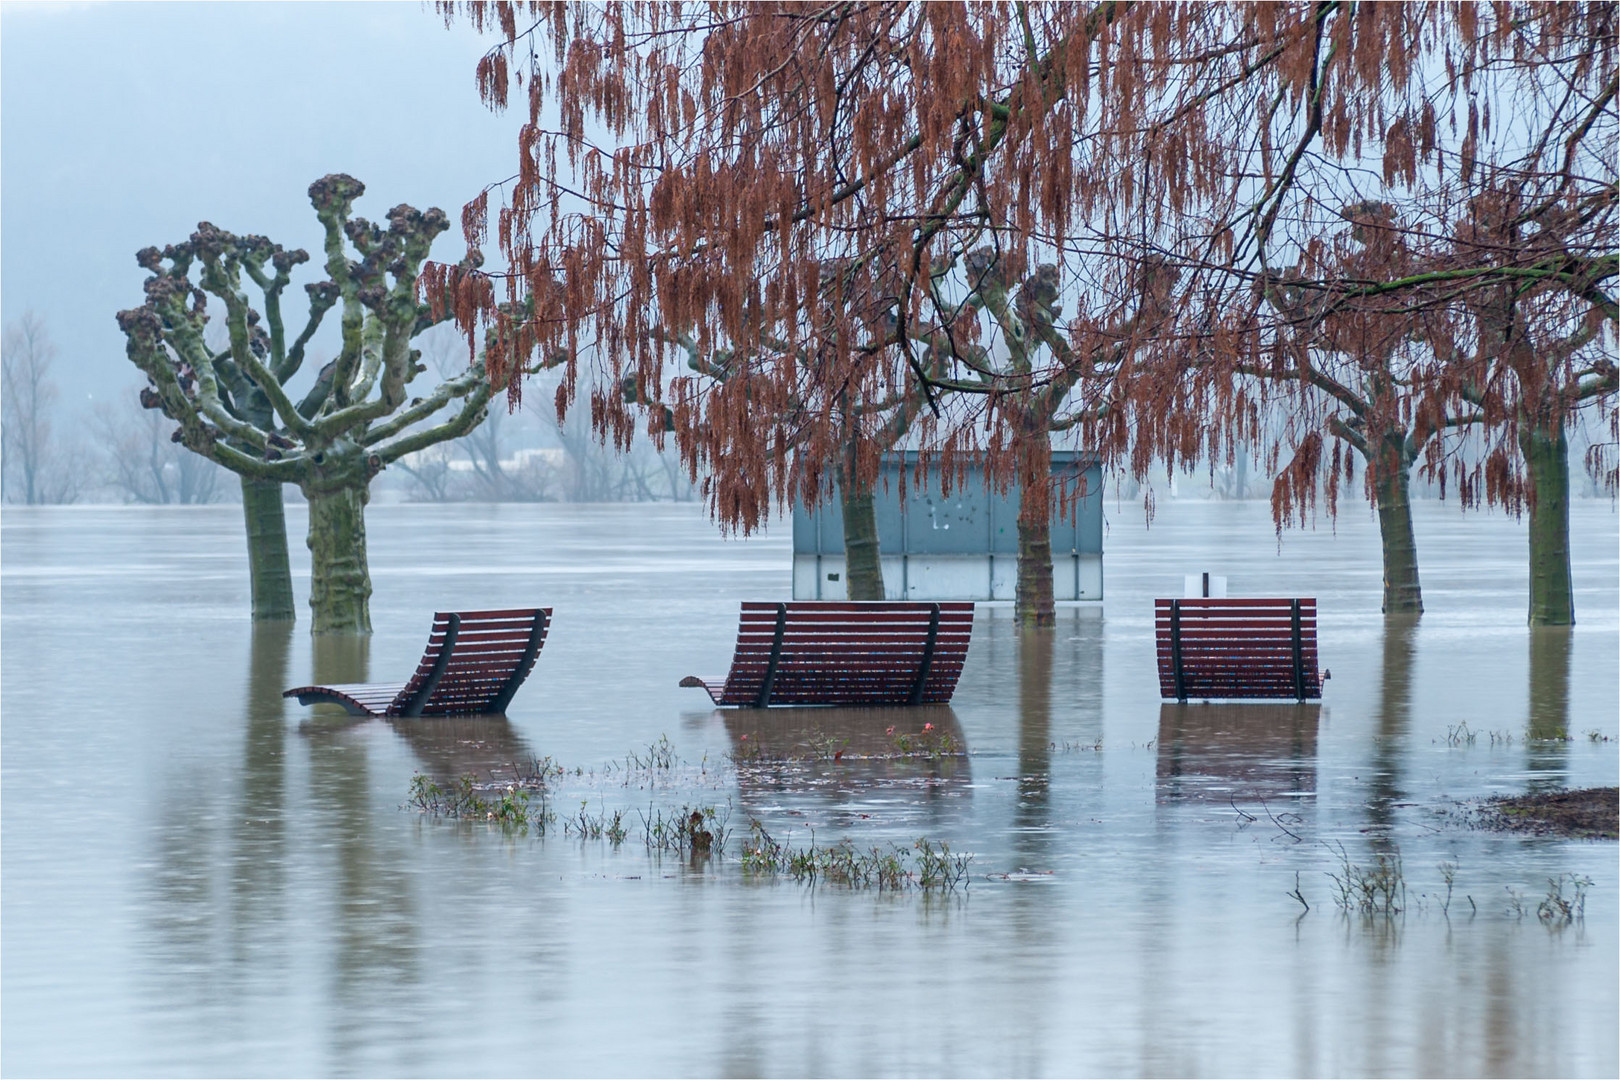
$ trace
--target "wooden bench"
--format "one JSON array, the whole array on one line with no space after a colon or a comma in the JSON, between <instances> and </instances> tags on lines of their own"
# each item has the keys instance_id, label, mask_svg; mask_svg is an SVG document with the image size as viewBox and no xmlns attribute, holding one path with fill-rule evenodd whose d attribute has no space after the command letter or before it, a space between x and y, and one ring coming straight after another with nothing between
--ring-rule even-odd
<instances>
[{"instance_id":1,"label":"wooden bench","mask_svg":"<svg viewBox=\"0 0 1620 1080\"><path fill-rule=\"evenodd\" d=\"M548 633L552 609L544 608L435 614L428 644L413 676L404 683L345 684L299 687L285 691L283 697L297 697L300 704L333 703L343 706L350 715L396 717L501 714L531 671Z\"/></svg>"},{"instance_id":2,"label":"wooden bench","mask_svg":"<svg viewBox=\"0 0 1620 1080\"><path fill-rule=\"evenodd\" d=\"M1240 699L1265 698L1304 700L1322 697L1322 678L1318 672L1316 599L1196 598L1155 600L1155 624L1161 696L1185 701L1190 698Z\"/></svg>"},{"instance_id":3,"label":"wooden bench","mask_svg":"<svg viewBox=\"0 0 1620 1080\"><path fill-rule=\"evenodd\" d=\"M970 602L857 602L803 601L783 603L743 602L736 648L729 673L723 679L688 676L679 685L705 689L717 705L764 707L770 705L845 705L868 706L942 704L951 700L970 642L974 605Z\"/></svg>"}]
</instances>

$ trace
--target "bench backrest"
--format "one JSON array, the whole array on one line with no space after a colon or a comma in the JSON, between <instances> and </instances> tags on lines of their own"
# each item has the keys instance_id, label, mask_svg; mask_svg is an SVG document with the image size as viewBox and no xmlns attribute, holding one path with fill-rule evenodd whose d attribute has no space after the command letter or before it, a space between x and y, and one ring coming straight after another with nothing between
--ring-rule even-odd
<instances>
[{"instance_id":1,"label":"bench backrest","mask_svg":"<svg viewBox=\"0 0 1620 1080\"><path fill-rule=\"evenodd\" d=\"M942 704L951 700L970 642L974 604L970 602L868 602L802 601L781 603L743 602L737 644L720 703L727 705L877 705Z\"/></svg>"},{"instance_id":2,"label":"bench backrest","mask_svg":"<svg viewBox=\"0 0 1620 1080\"><path fill-rule=\"evenodd\" d=\"M401 716L503 713L516 690L529 675L549 630L551 608L448 613L436 612L427 648L414 674L389 711Z\"/></svg>"},{"instance_id":3,"label":"bench backrest","mask_svg":"<svg viewBox=\"0 0 1620 1080\"><path fill-rule=\"evenodd\" d=\"M1197 598L1155 600L1155 625L1161 695L1166 698L1278 698L1304 700L1322 696L1318 670L1316 602L1314 598Z\"/></svg>"}]
</instances>

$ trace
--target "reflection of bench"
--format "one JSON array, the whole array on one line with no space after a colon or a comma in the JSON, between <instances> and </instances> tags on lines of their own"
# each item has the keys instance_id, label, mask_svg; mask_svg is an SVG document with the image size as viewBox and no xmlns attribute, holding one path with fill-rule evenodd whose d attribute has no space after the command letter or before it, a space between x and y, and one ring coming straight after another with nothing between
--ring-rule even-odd
<instances>
[{"instance_id":1,"label":"reflection of bench","mask_svg":"<svg viewBox=\"0 0 1620 1080\"><path fill-rule=\"evenodd\" d=\"M436 614L426 649L414 675L407 682L298 687L285 692L283 697L297 697L300 704L333 703L343 706L352 716L397 716L501 714L533 667L549 628L551 608Z\"/></svg>"},{"instance_id":2,"label":"reflection of bench","mask_svg":"<svg viewBox=\"0 0 1620 1080\"><path fill-rule=\"evenodd\" d=\"M903 705L944 704L951 698L968 650L974 606L971 602L845 602L803 601L785 603L743 602L735 654L725 679L688 676L679 685L704 688L716 704L762 707L769 705Z\"/></svg>"},{"instance_id":3,"label":"reflection of bench","mask_svg":"<svg viewBox=\"0 0 1620 1080\"><path fill-rule=\"evenodd\" d=\"M1161 696L1165 698L1278 698L1302 700L1322 697L1322 680L1317 670L1316 599L1199 598L1155 601L1155 620Z\"/></svg>"}]
</instances>

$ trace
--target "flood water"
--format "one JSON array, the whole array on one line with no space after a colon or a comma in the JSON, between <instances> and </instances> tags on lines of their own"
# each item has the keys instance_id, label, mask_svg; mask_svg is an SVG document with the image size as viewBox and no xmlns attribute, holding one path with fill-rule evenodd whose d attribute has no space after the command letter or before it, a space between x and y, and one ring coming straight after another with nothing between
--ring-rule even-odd
<instances>
[{"instance_id":1,"label":"flood water","mask_svg":"<svg viewBox=\"0 0 1620 1080\"><path fill-rule=\"evenodd\" d=\"M1500 835L1469 828L1465 802L1499 792L1616 784L1620 577L1616 517L1608 502L1574 504L1578 627L1569 632L1527 631L1524 525L1429 503L1416 508L1427 614L1414 626L1380 617L1377 523L1361 509L1277 543L1265 504L1163 500L1149 529L1138 506L1110 504L1103 604L1063 607L1055 633L1019 635L1005 606L983 605L953 706L929 711L717 710L679 678L725 671L741 600L788 598L789 529L744 542L722 540L695 506L374 506L369 515L376 632L365 647L313 649L306 618L293 630L252 627L239 509L6 508L0 554L3 741L0 1069L7 1075L514 1074L1609 1075L1619 1072L1620 876L1615 844ZM1316 595L1328 681L1321 706L1162 705L1157 693L1151 603L1202 569L1228 575L1232 595ZM316 678L402 680L419 656L434 609L552 605L551 638L505 720L366 722L282 702L280 691ZM855 890L746 873L737 856L752 819L791 844L905 845L923 836L972 854L969 880L954 892ZM548 795L559 821L543 834L424 816L405 804L416 773L447 783L548 756L568 770ZM724 851L703 859L648 852L640 819L688 806L714 806L734 831ZM1405 910L1389 917L1340 911L1329 874L1382 856L1402 865ZM1583 920L1543 922L1535 907L1562 874L1591 878ZM587 814L624 810L630 833L620 846L563 830L583 802ZM883 752L926 722L966 755L898 758ZM674 749L668 769L644 764L664 737ZM1440 864L1456 865L1448 912Z\"/></svg>"}]
</instances>

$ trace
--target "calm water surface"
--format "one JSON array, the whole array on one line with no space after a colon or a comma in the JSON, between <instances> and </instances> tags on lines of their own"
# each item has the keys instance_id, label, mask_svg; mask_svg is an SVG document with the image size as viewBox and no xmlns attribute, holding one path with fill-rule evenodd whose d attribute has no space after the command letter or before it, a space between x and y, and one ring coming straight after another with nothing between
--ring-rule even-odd
<instances>
[{"instance_id":1,"label":"calm water surface","mask_svg":"<svg viewBox=\"0 0 1620 1080\"><path fill-rule=\"evenodd\" d=\"M679 677L724 671L741 599L787 598L788 534L725 542L692 506L374 507L369 514L376 633L364 647L314 649L306 630L252 628L238 509L6 509L0 551L3 741L0 1069L6 1074L811 1074L1616 1075L1620 873L1615 846L1472 831L1458 804L1496 792L1616 783L1620 579L1616 519L1607 502L1575 504L1577 627L1571 632L1528 632L1523 524L1420 503L1417 524L1428 613L1416 627L1381 618L1376 522L1361 513L1277 544L1265 504L1165 501L1150 530L1132 505L1111 507L1103 604L1063 608L1054 634L1019 635L1006 607L984 606L954 705L919 716L822 710L718 711ZM1233 594L1319 596L1322 657L1333 674L1320 707L1162 706L1151 647L1151 600L1203 569L1228 575ZM507 720L362 722L282 702L279 691L317 677L403 679L435 609L551 604L555 628ZM908 845L923 834L974 854L970 887L951 895L890 894L749 878L735 856L752 817L781 839ZM625 810L633 826L624 845L425 818L403 805L413 776L489 775L544 754L570 769L550 795L558 814ZM638 816L690 804L721 807L735 831L726 855L697 862L645 851ZM1340 848L1353 863L1400 857L1407 909L1397 918L1346 916L1331 901ZM965 758L894 760L862 757L927 721L967 748ZM1550 928L1533 914L1551 876L1593 878L1584 920ZM734 767L731 756L749 742L767 753L847 744L847 760ZM680 760L669 770L625 767L666 735ZM1439 863L1458 866L1448 918Z\"/></svg>"}]
</instances>

